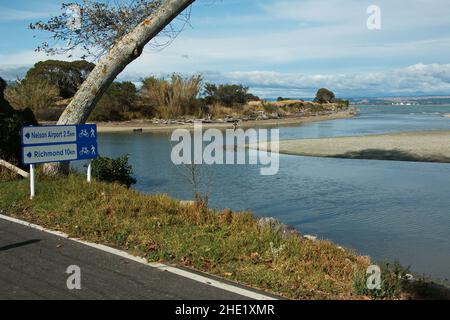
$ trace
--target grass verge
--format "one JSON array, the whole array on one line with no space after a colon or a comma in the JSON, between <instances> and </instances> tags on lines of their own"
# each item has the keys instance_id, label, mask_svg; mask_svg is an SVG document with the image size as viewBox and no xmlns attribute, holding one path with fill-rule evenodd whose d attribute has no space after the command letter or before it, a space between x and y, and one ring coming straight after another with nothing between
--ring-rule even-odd
<instances>
[{"instance_id":1,"label":"grass verge","mask_svg":"<svg viewBox=\"0 0 450 320\"><path fill-rule=\"evenodd\" d=\"M364 273L371 260L343 249L327 241L312 241L296 236L283 237L272 229L259 226L252 214L245 212L217 211L183 204L165 195L144 195L116 184L94 182L89 186L81 176L71 175L65 178L50 179L43 177L38 180L37 195L34 200L28 200L28 182L24 180L0 182L0 209L2 213L66 233L73 237L119 248L154 262L160 262L187 267L213 274L292 299L364 299L368 295L355 287L355 276Z\"/></svg>"}]
</instances>

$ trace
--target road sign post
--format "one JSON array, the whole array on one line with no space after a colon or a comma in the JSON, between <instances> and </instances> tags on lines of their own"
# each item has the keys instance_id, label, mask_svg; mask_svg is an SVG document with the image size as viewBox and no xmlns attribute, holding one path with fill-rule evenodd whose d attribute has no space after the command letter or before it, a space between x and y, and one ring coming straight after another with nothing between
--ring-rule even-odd
<instances>
[{"instance_id":1,"label":"road sign post","mask_svg":"<svg viewBox=\"0 0 450 320\"><path fill-rule=\"evenodd\" d=\"M34 174L35 164L76 161L79 160L91 160L98 157L97 126L88 124L86 125L46 126L31 126L22 128L22 160L25 165L30 165L30 194L33 199L35 195L35 178ZM91 164L89 163L87 175L88 182L91 182Z\"/></svg>"},{"instance_id":2,"label":"road sign post","mask_svg":"<svg viewBox=\"0 0 450 320\"><path fill-rule=\"evenodd\" d=\"M87 182L90 183L91 183L92 170L92 166L91 162L89 162L87 170Z\"/></svg>"},{"instance_id":3,"label":"road sign post","mask_svg":"<svg viewBox=\"0 0 450 320\"><path fill-rule=\"evenodd\" d=\"M34 165L32 164L30 164L30 199L32 200L35 196L35 174Z\"/></svg>"}]
</instances>

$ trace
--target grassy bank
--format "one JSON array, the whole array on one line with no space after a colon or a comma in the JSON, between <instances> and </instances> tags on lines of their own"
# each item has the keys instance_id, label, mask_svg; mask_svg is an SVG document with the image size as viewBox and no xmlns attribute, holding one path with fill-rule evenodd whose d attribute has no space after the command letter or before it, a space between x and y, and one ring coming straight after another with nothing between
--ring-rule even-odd
<instances>
[{"instance_id":1,"label":"grassy bank","mask_svg":"<svg viewBox=\"0 0 450 320\"><path fill-rule=\"evenodd\" d=\"M370 262L368 258L359 256L326 241L310 241L297 236L284 237L268 227L261 227L250 213L225 211L220 212L183 204L164 195L144 195L117 185L95 182L89 185L81 177L73 175L67 178L55 179L39 178L37 186L37 196L34 201L28 200L28 181L18 181L0 182L0 209L3 213L56 230L62 231L74 237L119 248L152 261L157 261L192 268L239 282L293 299L365 299L364 292L354 287L355 275L365 271Z\"/></svg>"}]
</instances>

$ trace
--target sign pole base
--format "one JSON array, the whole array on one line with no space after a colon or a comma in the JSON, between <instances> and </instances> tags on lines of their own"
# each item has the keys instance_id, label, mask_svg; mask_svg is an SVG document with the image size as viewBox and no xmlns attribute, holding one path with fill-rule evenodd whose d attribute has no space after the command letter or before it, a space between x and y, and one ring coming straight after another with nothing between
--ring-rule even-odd
<instances>
[{"instance_id":1,"label":"sign pole base","mask_svg":"<svg viewBox=\"0 0 450 320\"><path fill-rule=\"evenodd\" d=\"M31 164L30 167L30 198L32 201L35 196L35 168L33 164Z\"/></svg>"},{"instance_id":2,"label":"sign pole base","mask_svg":"<svg viewBox=\"0 0 450 320\"><path fill-rule=\"evenodd\" d=\"M87 182L90 183L91 183L92 179L92 166L91 162L89 162L87 170Z\"/></svg>"}]
</instances>

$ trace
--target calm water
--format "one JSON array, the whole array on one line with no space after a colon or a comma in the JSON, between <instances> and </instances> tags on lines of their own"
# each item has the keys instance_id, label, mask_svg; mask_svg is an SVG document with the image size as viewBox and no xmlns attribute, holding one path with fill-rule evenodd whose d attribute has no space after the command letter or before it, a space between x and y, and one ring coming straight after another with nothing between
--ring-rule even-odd
<instances>
[{"instance_id":1,"label":"calm water","mask_svg":"<svg viewBox=\"0 0 450 320\"><path fill-rule=\"evenodd\" d=\"M260 176L258 166L216 166L205 169L202 175L209 186L211 205L219 208L228 207L237 210L249 209L259 216L274 216L286 223L293 225L303 233L317 235L378 259L398 260L403 264L412 266L413 271L445 279L450 277L450 164L419 163L313 158L281 155L279 175L273 176ZM171 147L167 134L102 134L100 138L100 150L103 155L115 157L126 153L130 155L138 183L134 188L147 193L166 193L181 199L192 199L192 188L185 177L186 169L175 167L170 160ZM422 130L450 130L450 119L442 117L442 113L450 113L450 106L372 107L361 107L360 116L353 118L280 128L281 139L326 137Z\"/></svg>"}]
</instances>

